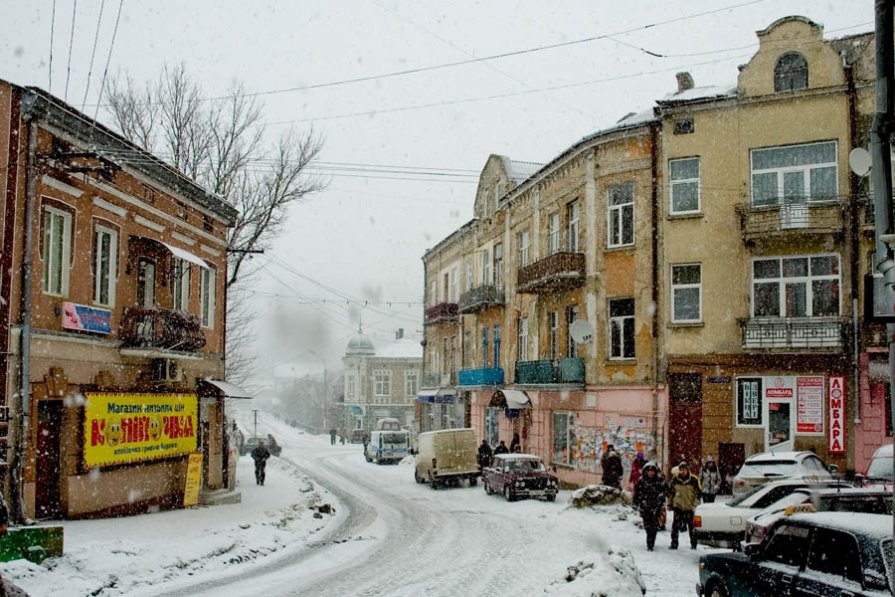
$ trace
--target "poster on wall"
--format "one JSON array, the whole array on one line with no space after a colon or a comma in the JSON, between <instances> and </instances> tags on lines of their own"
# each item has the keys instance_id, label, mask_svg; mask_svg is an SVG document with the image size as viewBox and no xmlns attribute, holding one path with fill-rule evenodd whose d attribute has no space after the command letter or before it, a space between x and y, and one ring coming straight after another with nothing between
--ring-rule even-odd
<instances>
[{"instance_id":1,"label":"poster on wall","mask_svg":"<svg viewBox=\"0 0 895 597\"><path fill-rule=\"evenodd\" d=\"M85 467L106 466L161 459L195 452L197 447L198 408L196 396L192 394L172 393L161 394L143 393L119 393L87 392L84 410L83 455Z\"/></svg>"},{"instance_id":2,"label":"poster on wall","mask_svg":"<svg viewBox=\"0 0 895 597\"><path fill-rule=\"evenodd\" d=\"M796 433L810 435L822 435L824 431L824 414L823 410L824 392L824 378L820 376L805 376L797 378L796 396L797 400L796 404L797 416Z\"/></svg>"},{"instance_id":3,"label":"poster on wall","mask_svg":"<svg viewBox=\"0 0 895 597\"><path fill-rule=\"evenodd\" d=\"M829 427L828 448L829 454L845 454L846 450L845 429L845 381L844 376L834 375L829 377Z\"/></svg>"}]
</instances>

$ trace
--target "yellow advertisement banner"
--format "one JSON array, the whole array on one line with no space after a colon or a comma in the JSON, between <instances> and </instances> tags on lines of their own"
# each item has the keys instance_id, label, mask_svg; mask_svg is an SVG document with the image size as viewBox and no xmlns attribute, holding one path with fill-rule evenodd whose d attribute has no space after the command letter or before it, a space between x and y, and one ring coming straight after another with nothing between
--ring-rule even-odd
<instances>
[{"instance_id":1,"label":"yellow advertisement banner","mask_svg":"<svg viewBox=\"0 0 895 597\"><path fill-rule=\"evenodd\" d=\"M193 394L177 393L160 394L87 392L86 397L84 424L84 462L87 467L106 466L166 458L196 451L197 445L198 417L197 397Z\"/></svg>"},{"instance_id":2,"label":"yellow advertisement banner","mask_svg":"<svg viewBox=\"0 0 895 597\"><path fill-rule=\"evenodd\" d=\"M184 507L197 505L200 487L203 457L202 453L193 453L189 455L183 501Z\"/></svg>"}]
</instances>

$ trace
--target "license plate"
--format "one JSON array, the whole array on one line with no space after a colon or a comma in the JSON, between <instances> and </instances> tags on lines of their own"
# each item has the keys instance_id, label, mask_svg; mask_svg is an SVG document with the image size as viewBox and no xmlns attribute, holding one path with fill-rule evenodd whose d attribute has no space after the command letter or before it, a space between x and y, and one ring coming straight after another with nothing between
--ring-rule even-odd
<instances>
[{"instance_id":1,"label":"license plate","mask_svg":"<svg viewBox=\"0 0 895 597\"><path fill-rule=\"evenodd\" d=\"M543 496L547 493L543 490L530 490L528 495L535 496Z\"/></svg>"}]
</instances>

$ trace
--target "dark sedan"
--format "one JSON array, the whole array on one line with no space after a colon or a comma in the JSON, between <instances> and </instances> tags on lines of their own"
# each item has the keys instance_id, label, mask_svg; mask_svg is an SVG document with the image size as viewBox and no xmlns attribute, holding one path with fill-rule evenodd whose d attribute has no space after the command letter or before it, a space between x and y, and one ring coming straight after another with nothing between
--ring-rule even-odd
<instances>
[{"instance_id":1,"label":"dark sedan","mask_svg":"<svg viewBox=\"0 0 895 597\"><path fill-rule=\"evenodd\" d=\"M547 470L540 458L534 455L522 454L502 454L494 457L491 467L485 467L482 472L483 484L485 490L489 495L493 493L501 494L509 501L514 501L519 498L532 497L544 498L548 501L554 501L558 491L558 478Z\"/></svg>"},{"instance_id":2,"label":"dark sedan","mask_svg":"<svg viewBox=\"0 0 895 597\"><path fill-rule=\"evenodd\" d=\"M798 515L778 521L762 544L747 544L744 553L720 553L701 556L699 560L699 582L696 587L698 596L727 597L762 595L873 596L893 594L888 580L893 563L892 521L888 516L876 514L826 512Z\"/></svg>"}]
</instances>

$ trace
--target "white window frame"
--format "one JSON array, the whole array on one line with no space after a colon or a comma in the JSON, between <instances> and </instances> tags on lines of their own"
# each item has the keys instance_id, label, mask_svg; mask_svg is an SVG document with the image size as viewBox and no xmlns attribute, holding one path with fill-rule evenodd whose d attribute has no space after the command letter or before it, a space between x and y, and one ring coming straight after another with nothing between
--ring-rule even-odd
<instances>
[{"instance_id":1,"label":"white window frame","mask_svg":"<svg viewBox=\"0 0 895 597\"><path fill-rule=\"evenodd\" d=\"M68 295L70 276L72 248L72 230L73 218L72 213L44 204L42 221L43 225L43 233L42 246L43 250L42 289L44 294L64 297ZM61 221L61 241L60 254L55 254L51 248L57 243L55 222Z\"/></svg>"},{"instance_id":2,"label":"white window frame","mask_svg":"<svg viewBox=\"0 0 895 597\"><path fill-rule=\"evenodd\" d=\"M391 370L383 370L373 370L374 384L374 396L378 398L387 397L391 395Z\"/></svg>"},{"instance_id":3,"label":"white window frame","mask_svg":"<svg viewBox=\"0 0 895 597\"><path fill-rule=\"evenodd\" d=\"M517 348L519 361L527 361L529 357L529 322L527 317L523 317L519 319L518 338L518 344Z\"/></svg>"},{"instance_id":4,"label":"white window frame","mask_svg":"<svg viewBox=\"0 0 895 597\"><path fill-rule=\"evenodd\" d=\"M750 149L750 206L755 207L778 207L789 203L800 204L834 201L838 196L839 181L838 176L838 144L835 140L784 146L776 146ZM806 147L832 145L834 156L833 161L812 163L793 166L782 166L770 168L756 169L755 160L756 155L764 151L795 150ZM813 197L811 190L811 171L833 168L834 175L833 188L833 196ZM776 174L776 181L777 193L774 202L763 202L756 204L756 191L759 186L755 182L756 176ZM806 193L802 201L789 201L786 196L785 181L786 175L802 173L802 184Z\"/></svg>"},{"instance_id":5,"label":"white window frame","mask_svg":"<svg viewBox=\"0 0 895 597\"><path fill-rule=\"evenodd\" d=\"M216 270L209 268L200 268L200 317L202 327L208 329L214 329L215 322L216 292Z\"/></svg>"},{"instance_id":6,"label":"white window frame","mask_svg":"<svg viewBox=\"0 0 895 597\"><path fill-rule=\"evenodd\" d=\"M560 216L558 211L551 213L548 217L548 227L549 231L548 242L548 254L552 255L557 253L561 250L560 241Z\"/></svg>"},{"instance_id":7,"label":"white window frame","mask_svg":"<svg viewBox=\"0 0 895 597\"><path fill-rule=\"evenodd\" d=\"M419 390L419 372L416 370L407 370L404 372L405 382L405 396L415 397Z\"/></svg>"},{"instance_id":8,"label":"white window frame","mask_svg":"<svg viewBox=\"0 0 895 597\"><path fill-rule=\"evenodd\" d=\"M474 283L473 265L471 261L466 261L466 278L465 291L469 291L472 290Z\"/></svg>"},{"instance_id":9,"label":"white window frame","mask_svg":"<svg viewBox=\"0 0 895 597\"><path fill-rule=\"evenodd\" d=\"M93 263L94 283L93 303L105 307L111 307L115 306L118 269L118 230L101 224L96 224L94 230L94 259ZM108 239L108 254L104 252L105 246L104 239ZM106 266L106 271L102 271L104 262ZM103 294L107 296L103 302Z\"/></svg>"},{"instance_id":10,"label":"white window frame","mask_svg":"<svg viewBox=\"0 0 895 597\"><path fill-rule=\"evenodd\" d=\"M753 318L775 318L788 319L801 317L786 314L786 285L802 284L805 286L805 301L806 313L805 318L822 317L839 317L842 313L842 261L840 255L835 253L820 253L822 254L799 255L767 256L752 258L750 266L750 313ZM813 313L814 308L813 293L813 282L836 280L838 287L838 299L837 313L833 315L817 315ZM756 284L778 284L778 315L755 315L756 301L755 294ZM815 258L836 258L838 274L812 274L811 269L811 260ZM808 271L808 276L784 276L783 269L783 260L807 259ZM759 261L779 261L779 276L772 278L755 278L755 266Z\"/></svg>"},{"instance_id":11,"label":"white window frame","mask_svg":"<svg viewBox=\"0 0 895 597\"><path fill-rule=\"evenodd\" d=\"M356 377L352 374L346 374L345 381L345 392L347 397L355 397L356 393Z\"/></svg>"},{"instance_id":12,"label":"white window frame","mask_svg":"<svg viewBox=\"0 0 895 597\"><path fill-rule=\"evenodd\" d=\"M190 262L176 257L172 257L172 286L173 310L180 311L188 311L189 303L190 279Z\"/></svg>"},{"instance_id":13,"label":"white window frame","mask_svg":"<svg viewBox=\"0 0 895 597\"><path fill-rule=\"evenodd\" d=\"M698 323L702 322L703 312L702 306L703 302L702 283L702 263L683 263L681 264L672 264L670 268L671 306L671 317L672 323ZM677 292L697 289L699 298L698 318L686 319L678 317L677 308ZM699 267L699 283L674 283L675 269L686 267Z\"/></svg>"},{"instance_id":14,"label":"white window frame","mask_svg":"<svg viewBox=\"0 0 895 597\"><path fill-rule=\"evenodd\" d=\"M669 180L669 209L671 215L681 215L696 214L701 212L701 165L699 157L682 158L669 160L669 168L668 172ZM675 198L677 189L686 188L694 184L696 185L696 205L695 209L688 210L684 209L677 209ZM674 166L678 164L682 164L688 162L695 162L697 171L695 178L676 178L674 172Z\"/></svg>"},{"instance_id":15,"label":"white window frame","mask_svg":"<svg viewBox=\"0 0 895 597\"><path fill-rule=\"evenodd\" d=\"M609 315L609 332L608 336L609 348L609 360L632 360L636 358L636 339L635 318L634 311L629 315L612 315L613 307L614 302L617 306L623 301L631 301L633 309L632 310L636 309L636 304L633 298L627 297L621 297L613 299L609 299L608 311ZM632 342L630 347L625 341L626 329L629 325L631 329ZM618 346L619 350L616 354L614 343L616 336L618 337Z\"/></svg>"},{"instance_id":16,"label":"white window frame","mask_svg":"<svg viewBox=\"0 0 895 597\"><path fill-rule=\"evenodd\" d=\"M576 253L580 251L580 204L577 199L567 204L568 216L568 236L567 243L569 252Z\"/></svg>"},{"instance_id":17,"label":"white window frame","mask_svg":"<svg viewBox=\"0 0 895 597\"><path fill-rule=\"evenodd\" d=\"M459 276L458 267L453 267L449 273L450 287L449 294L449 298L448 302L452 303L456 303L459 298L459 282L458 280Z\"/></svg>"},{"instance_id":18,"label":"white window frame","mask_svg":"<svg viewBox=\"0 0 895 597\"><path fill-rule=\"evenodd\" d=\"M503 243L495 243L493 247L493 276L494 286L498 289L502 288L503 282L503 274L502 270L503 266Z\"/></svg>"},{"instance_id":19,"label":"white window frame","mask_svg":"<svg viewBox=\"0 0 895 597\"><path fill-rule=\"evenodd\" d=\"M577 344L572 336L571 328L574 323L579 317L580 306L576 304L577 305L570 305L566 310L567 355L569 357L577 357Z\"/></svg>"},{"instance_id":20,"label":"white window frame","mask_svg":"<svg viewBox=\"0 0 895 597\"><path fill-rule=\"evenodd\" d=\"M635 245L634 200L634 183L624 183L611 186L607 191L607 248L614 248ZM617 193L627 194L631 193L629 197L613 197ZM630 230L625 225L626 213L630 220Z\"/></svg>"},{"instance_id":21,"label":"white window frame","mask_svg":"<svg viewBox=\"0 0 895 597\"><path fill-rule=\"evenodd\" d=\"M485 248L482 253L482 286L489 285L491 282L491 273L490 269L491 257L490 249Z\"/></svg>"},{"instance_id":22,"label":"white window frame","mask_svg":"<svg viewBox=\"0 0 895 597\"><path fill-rule=\"evenodd\" d=\"M517 237L519 253L519 267L521 268L529 265L530 253L530 238L528 229L519 232Z\"/></svg>"},{"instance_id":23,"label":"white window frame","mask_svg":"<svg viewBox=\"0 0 895 597\"><path fill-rule=\"evenodd\" d=\"M548 314L548 330L549 334L548 338L549 346L548 345L550 359L557 359L560 357L559 340L559 316L557 311L550 311Z\"/></svg>"}]
</instances>

